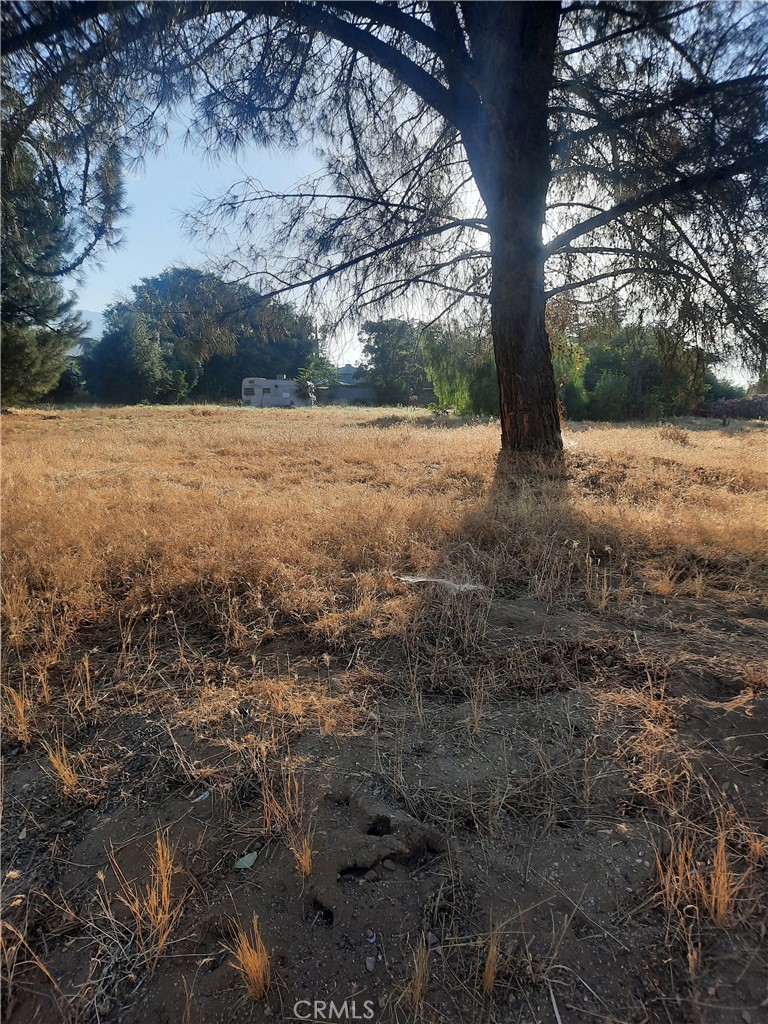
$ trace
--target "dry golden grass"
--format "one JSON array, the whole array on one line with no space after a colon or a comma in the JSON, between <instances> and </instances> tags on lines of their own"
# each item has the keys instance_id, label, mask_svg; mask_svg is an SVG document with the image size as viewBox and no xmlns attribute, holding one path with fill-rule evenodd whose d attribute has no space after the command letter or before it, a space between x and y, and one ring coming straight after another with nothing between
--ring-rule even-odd
<instances>
[{"instance_id":1,"label":"dry golden grass","mask_svg":"<svg viewBox=\"0 0 768 1024\"><path fill-rule=\"evenodd\" d=\"M606 527L613 525L620 533L632 535L650 553L667 551L669 564L653 566L656 574L673 580L672 591L684 593L691 587L690 554L721 561L723 552L730 552L729 567L732 574L742 574L746 586L754 588L757 578L742 561L754 557L763 572L766 564L768 519L765 498L768 434L763 425L743 425L723 430L692 420L687 443L681 445L676 435L671 439L659 430L634 426L591 425L577 429L570 437L575 443L573 455L600 460L600 481L596 481L597 499L584 495L584 511L595 514ZM669 558L676 548L680 549L678 558ZM655 575L649 572L648 579L652 583Z\"/></svg>"},{"instance_id":2,"label":"dry golden grass","mask_svg":"<svg viewBox=\"0 0 768 1024\"><path fill-rule=\"evenodd\" d=\"M694 978L700 968L703 933L709 923L720 929L734 925L742 912L755 864L749 850L745 858L734 851L735 834L739 831L724 813L717 817L714 837L694 820L681 814L678 828L669 838L666 850L657 847L655 857L659 886L658 896L667 914L668 937L678 934L685 944L689 975Z\"/></svg>"},{"instance_id":3,"label":"dry golden grass","mask_svg":"<svg viewBox=\"0 0 768 1024\"><path fill-rule=\"evenodd\" d=\"M505 812L552 822L561 803L579 810L619 770L668 841L658 846L656 889L649 897L687 937L689 968L696 970L704 924L737 925L766 852L765 839L705 798L696 759L678 740L682 708L668 697L666 663L641 656L634 627L707 604L707 620L768 608L766 427L685 423L683 427L580 426L567 432L564 474L497 473L498 426L442 420L411 410L257 410L189 407L15 413L4 419L2 614L6 645L2 682L6 735L17 742L26 765L38 757L53 780L41 777L54 817L60 797L97 800L113 762L109 728L123 716L158 726L141 800L180 786L189 802L222 800L225 815L258 799L253 831L288 847L302 882L322 873L312 837L321 802L306 792L297 736L378 733L384 698L397 693L414 728L427 726L435 693L464 701L457 730L472 749L482 752L501 702L513 692L588 686L598 720L595 735L578 741L585 758L560 761L544 743L534 743L526 769L413 792L403 722L390 752L374 759L402 806L442 829L466 828L482 840L498 835ZM146 878L128 881L113 853L116 895L101 891L102 916L92 925L100 943L115 939L102 969L154 971L169 944L185 898L174 893L174 853L160 833ZM521 597L560 616L545 644L526 634L501 649L488 648L492 603ZM255 918L250 929L239 926L228 949L252 997L263 998L270 986L270 958ZM422 935L399 991L408 1020L427 1015L427 988L436 993L442 956L432 956ZM510 971L499 925L469 952L479 998L498 999ZM578 636L582 611L623 649L602 691L609 647ZM525 982L544 984L558 948L555 939L544 967L524 943ZM756 693L766 682L752 647L738 679ZM474 590L406 583L401 577L423 575L475 586ZM672 652L681 622L666 619ZM567 721L557 743L573 750Z\"/></svg>"},{"instance_id":4,"label":"dry golden grass","mask_svg":"<svg viewBox=\"0 0 768 1024\"><path fill-rule=\"evenodd\" d=\"M294 857L297 867L302 878L307 879L312 872L313 856L312 844L314 833L314 829L311 823L307 826L295 826L289 831L288 841L289 847Z\"/></svg>"},{"instance_id":5,"label":"dry golden grass","mask_svg":"<svg viewBox=\"0 0 768 1024\"><path fill-rule=\"evenodd\" d=\"M487 996L491 996L496 985L504 927L502 922L492 926L489 934L482 980L483 990Z\"/></svg>"},{"instance_id":6,"label":"dry golden grass","mask_svg":"<svg viewBox=\"0 0 768 1024\"><path fill-rule=\"evenodd\" d=\"M52 745L44 741L42 745L48 757L50 766L65 798L72 798L77 794L80 784L80 776L72 757L68 751L63 739L55 736Z\"/></svg>"},{"instance_id":7,"label":"dry golden grass","mask_svg":"<svg viewBox=\"0 0 768 1024\"><path fill-rule=\"evenodd\" d=\"M9 735L30 747L36 735L69 735L102 713L102 699L172 706L174 723L192 725L197 737L224 727L241 701L249 701L253 735L267 737L277 721L284 735L269 757L250 766L262 783L265 831L286 837L303 875L310 869L311 824L275 770L290 735L313 729L325 734L353 731L365 718L365 694L324 685L329 655L317 656L315 676L255 670L260 651L269 644L342 652L352 665L362 645L396 639L404 653L411 705L422 722L424 691L457 688L469 696L468 734L478 736L489 711L494 670L459 679L461 663L483 648L492 593L525 593L545 603L627 614L650 596L713 598L726 604L766 604L768 477L764 457L768 431L757 425L728 429L690 423L681 444L680 428L582 425L566 433L566 475L496 477L497 426L453 423L414 410L264 410L193 407L83 410L50 414L29 410L4 418L3 613L7 646L3 701ZM228 769L190 757L175 741L175 773L192 785L226 786ZM403 585L400 575L439 576L488 588L468 593ZM65 794L77 788L73 759L54 745L50 763ZM513 675L536 686L541 666L520 648ZM206 663L205 648L213 640L234 661L223 677ZM230 734L228 741L248 769L250 740ZM676 784L649 762L647 788ZM648 728L664 731L650 682ZM96 630L117 653L108 656L87 642ZM759 669L750 663L744 670L759 685ZM624 701L647 699L629 692Z\"/></svg>"},{"instance_id":8,"label":"dry golden grass","mask_svg":"<svg viewBox=\"0 0 768 1024\"><path fill-rule=\"evenodd\" d=\"M231 965L241 977L251 998L255 1000L263 999L269 992L271 985L271 970L269 954L261 935L257 914L254 913L250 930L245 930L241 924L236 925L233 942L225 947L234 956Z\"/></svg>"},{"instance_id":9,"label":"dry golden grass","mask_svg":"<svg viewBox=\"0 0 768 1024\"><path fill-rule=\"evenodd\" d=\"M421 933L413 954L413 967L411 975L403 993L403 1001L415 1019L420 1015L424 1008L424 1002L429 984L429 952L425 936Z\"/></svg>"},{"instance_id":10,"label":"dry golden grass","mask_svg":"<svg viewBox=\"0 0 768 1024\"><path fill-rule=\"evenodd\" d=\"M264 835L284 838L293 856L301 877L305 879L311 874L313 857L312 845L314 827L311 814L308 810L304 794L304 780L297 771L288 747L283 762L278 765L274 759L279 749L270 744L260 746L258 758L254 761L255 773L260 781Z\"/></svg>"},{"instance_id":11,"label":"dry golden grass","mask_svg":"<svg viewBox=\"0 0 768 1024\"><path fill-rule=\"evenodd\" d=\"M661 885L661 897L667 912L673 912L683 919L690 918L693 909L699 917L702 913L718 927L726 927L737 914L756 865L754 851L762 847L762 839L733 821L728 812L722 811L716 816L714 836L692 821L683 821L676 834L670 837L667 853L656 849L656 865ZM746 846L744 853L737 853L737 845Z\"/></svg>"},{"instance_id":12,"label":"dry golden grass","mask_svg":"<svg viewBox=\"0 0 768 1024\"><path fill-rule=\"evenodd\" d=\"M408 602L394 575L435 571L437 560L456 577L490 583L511 575L544 601L582 594L603 609L620 592L622 558L643 556L642 576L662 593L719 587L726 577L749 596L767 567L765 431L691 431L688 445L664 439L656 428L582 427L566 437L572 482L519 480L503 499L493 491L498 428L491 424L440 429L426 414L413 413L189 408L75 410L47 417L30 410L4 419L3 606L8 643L58 660L81 624L119 615L128 658L138 622L154 610L157 630L192 602L220 629L230 649L252 650L292 624L331 644L359 626L383 634L407 620Z\"/></svg>"},{"instance_id":13,"label":"dry golden grass","mask_svg":"<svg viewBox=\"0 0 768 1024\"><path fill-rule=\"evenodd\" d=\"M119 887L117 898L129 911L132 919L139 962L152 974L167 947L174 927L183 909L184 896L175 896L173 892L173 879L177 869L174 859L175 855L166 835L158 831L156 835L155 847L150 863L148 879L144 885L129 882L121 869L114 851L109 851L108 858Z\"/></svg>"},{"instance_id":14,"label":"dry golden grass","mask_svg":"<svg viewBox=\"0 0 768 1024\"><path fill-rule=\"evenodd\" d=\"M29 746L32 741L31 718L33 711L34 703L30 696L26 682L23 678L18 690L10 685L4 686L2 693L3 723L5 732L25 746Z\"/></svg>"}]
</instances>

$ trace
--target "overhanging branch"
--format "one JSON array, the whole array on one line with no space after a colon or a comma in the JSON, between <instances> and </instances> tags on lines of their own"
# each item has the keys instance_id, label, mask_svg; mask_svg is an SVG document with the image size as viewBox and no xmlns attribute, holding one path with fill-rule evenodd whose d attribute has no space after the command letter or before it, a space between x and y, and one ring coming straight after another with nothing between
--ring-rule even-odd
<instances>
[{"instance_id":1,"label":"overhanging branch","mask_svg":"<svg viewBox=\"0 0 768 1024\"><path fill-rule=\"evenodd\" d=\"M768 142L756 146L752 153L721 167L717 167L679 178L628 200L623 201L556 236L544 248L545 258L551 256L567 247L570 242L601 227L605 226L625 216L650 206L655 206L686 192L702 192L717 183L765 166L768 158Z\"/></svg>"}]
</instances>

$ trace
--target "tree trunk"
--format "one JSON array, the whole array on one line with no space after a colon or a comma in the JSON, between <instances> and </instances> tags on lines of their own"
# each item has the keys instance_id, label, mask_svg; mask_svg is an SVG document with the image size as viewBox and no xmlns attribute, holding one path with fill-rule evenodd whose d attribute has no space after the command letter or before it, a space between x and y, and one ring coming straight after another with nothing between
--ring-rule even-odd
<instances>
[{"instance_id":1,"label":"tree trunk","mask_svg":"<svg viewBox=\"0 0 768 1024\"><path fill-rule=\"evenodd\" d=\"M754 390L754 394L764 394L768 393L768 354L764 349L760 356L760 362L758 380Z\"/></svg>"},{"instance_id":2,"label":"tree trunk","mask_svg":"<svg viewBox=\"0 0 768 1024\"><path fill-rule=\"evenodd\" d=\"M484 69L479 87L483 112L481 122L463 136L469 159L486 205L490 232L492 265L491 308L492 335L499 383L502 453L527 452L556 455L563 451L551 350L544 323L544 262L542 234L550 175L548 108L560 14L560 3L506 2L469 4L472 23L468 26L474 49Z\"/></svg>"},{"instance_id":3,"label":"tree trunk","mask_svg":"<svg viewBox=\"0 0 768 1024\"><path fill-rule=\"evenodd\" d=\"M524 244L519 235L519 218L512 218L507 230L500 228L492 238L493 273L491 295L492 334L499 386L502 453L516 452L560 453L562 446L558 405L550 345L544 322L543 261L539 252Z\"/></svg>"}]
</instances>

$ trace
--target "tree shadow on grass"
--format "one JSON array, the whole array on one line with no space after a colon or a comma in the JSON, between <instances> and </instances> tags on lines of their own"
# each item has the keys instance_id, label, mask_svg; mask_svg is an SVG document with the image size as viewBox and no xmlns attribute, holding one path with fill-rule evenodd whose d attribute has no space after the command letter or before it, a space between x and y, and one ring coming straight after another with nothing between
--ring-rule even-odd
<instances>
[{"instance_id":1,"label":"tree shadow on grass","mask_svg":"<svg viewBox=\"0 0 768 1024\"><path fill-rule=\"evenodd\" d=\"M580 499L580 489L600 473L566 457L564 470L545 473L513 460L498 474L484 503L468 514L427 571L405 584L413 593L403 644L407 706L392 737L378 740L377 755L383 792L442 836L449 852L440 894L427 905L425 931L448 940L435 963L430 1006L445 1013L439 991L485 967L494 921L513 981L508 1005L541 1021L560 1020L556 999L590 1019L622 1005L625 1019L661 1019L670 1000L692 1013L703 989L725 1010L729 985L756 1008L760 999L759 967L734 949L749 940L751 925L740 919L741 894L755 889L760 829L767 830L756 731L768 730L767 692L756 685L761 637L734 612L681 587L677 595L649 593L643 577L643 534L599 520ZM709 901L717 848L730 864L726 899L733 932L717 929ZM681 538L674 559L697 558L695 541ZM482 952L473 965L464 952L474 935ZM740 752L737 766L721 746L728 737ZM728 978L720 997L709 983L715 975Z\"/></svg>"},{"instance_id":2,"label":"tree shadow on grass","mask_svg":"<svg viewBox=\"0 0 768 1024\"><path fill-rule=\"evenodd\" d=\"M418 414L403 412L403 414L395 413L364 421L360 425L380 429L384 429L403 424L414 426L421 428L446 430L463 428L469 426L487 425L493 423L499 417L487 416L464 416L444 415L429 413Z\"/></svg>"}]
</instances>

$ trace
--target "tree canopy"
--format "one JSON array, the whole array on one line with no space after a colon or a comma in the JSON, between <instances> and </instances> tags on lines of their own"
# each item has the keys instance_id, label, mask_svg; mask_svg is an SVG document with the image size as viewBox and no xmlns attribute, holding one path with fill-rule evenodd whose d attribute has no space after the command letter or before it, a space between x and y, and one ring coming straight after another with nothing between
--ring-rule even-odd
<instances>
[{"instance_id":1,"label":"tree canopy","mask_svg":"<svg viewBox=\"0 0 768 1024\"><path fill-rule=\"evenodd\" d=\"M387 404L404 404L428 384L419 339L418 329L407 321L398 318L379 321L367 321L361 326L360 339L363 343L363 355L360 372L365 381L375 387L380 402Z\"/></svg>"},{"instance_id":2,"label":"tree canopy","mask_svg":"<svg viewBox=\"0 0 768 1024\"><path fill-rule=\"evenodd\" d=\"M141 155L162 143L170 113L188 108L190 137L210 152L256 144L289 146L310 140L327 173L276 196L248 178L192 215L192 228L230 239L227 268L254 276L272 292L332 281L332 299L342 312L391 303L416 292L437 316L474 301L488 313L497 369L504 449L557 451L561 443L550 345L544 327L545 297L568 292L577 302L600 302L607 289L620 290L626 303L661 307L679 336L758 365L768 346L765 236L768 151L768 18L763 4L593 2L539 3L306 2L98 3L7 3L2 11L6 79L24 102L9 120L9 148L31 135L46 139L55 125L69 142L54 158L66 166L70 179L90 180L90 167L119 148Z\"/></svg>"},{"instance_id":3,"label":"tree canopy","mask_svg":"<svg viewBox=\"0 0 768 1024\"><path fill-rule=\"evenodd\" d=\"M248 284L226 281L216 275L191 268L171 268L132 286L130 297L114 304L105 311L106 330L101 340L90 346L80 362L88 392L101 401L129 404L144 401L181 401L188 397L208 399L233 399L239 397L242 379L251 375L295 374L315 346L309 319L298 314L291 304L263 299Z\"/></svg>"}]
</instances>

